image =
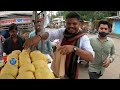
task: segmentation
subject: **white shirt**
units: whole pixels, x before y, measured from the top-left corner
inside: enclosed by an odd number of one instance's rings
[[[91,52],[94,58],[94,52],[92,47],[90,43],[90,41],[87,35],[85,35],[81,37],[80,40],[79,48],[82,48],[80,49],[85,50]],[[60,44],[61,43],[64,37],[63,33],[65,29],[57,29],[53,31],[47,31],[49,34],[49,38],[48,36],[47,40],[52,40],[59,39],[60,40]]]

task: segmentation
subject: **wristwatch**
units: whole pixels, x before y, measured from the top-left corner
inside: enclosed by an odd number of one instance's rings
[[[113,58],[109,58],[111,63],[114,61]]]
[[[79,47],[73,47],[73,52],[76,52],[78,48]]]

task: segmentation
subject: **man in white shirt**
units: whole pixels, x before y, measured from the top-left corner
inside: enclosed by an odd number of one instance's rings
[[[61,44],[61,47],[59,49],[61,52],[61,54],[65,54],[66,55],[65,68],[65,77],[71,79],[78,79],[79,74],[78,76],[80,70],[77,69],[79,69],[77,59],[78,61],[78,57],[79,58],[83,59],[87,61],[92,61],[94,57],[94,52],[90,44],[90,40],[89,40],[88,36],[81,32],[81,30],[79,29],[81,25],[80,21],[80,17],[76,12],[73,12],[69,13],[66,17],[66,29],[60,29],[52,31],[45,32],[45,33],[41,35],[37,35],[34,37],[30,39],[25,42],[24,47],[26,49],[33,45],[33,46],[41,40],[47,40],[45,41],[50,40],[59,39]]]

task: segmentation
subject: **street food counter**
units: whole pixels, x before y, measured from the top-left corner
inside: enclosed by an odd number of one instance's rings
[[[0,79],[56,79],[51,69],[51,65],[52,59],[49,55],[46,55],[37,50],[31,52],[28,50],[23,50],[22,52],[18,50],[13,51],[11,54],[10,53],[7,57],[7,61],[4,66],[1,70],[0,75]],[[48,62],[49,60],[49,64]]]

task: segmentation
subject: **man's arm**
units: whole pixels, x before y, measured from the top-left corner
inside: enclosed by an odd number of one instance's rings
[[[114,43],[111,49],[110,55],[109,59],[111,60],[112,63],[115,59],[115,48]]]
[[[24,46],[23,44],[24,49],[27,49],[31,46],[37,47],[33,45],[38,45],[39,41],[42,40],[46,40],[48,37],[49,35],[46,31],[44,34],[40,35],[35,35],[34,37],[30,38],[29,39],[25,41]]]
[[[88,37],[86,36],[82,39],[80,39],[81,43],[81,44],[80,48],[77,48],[76,53],[80,58],[87,61],[91,61],[94,60],[94,52],[90,43],[90,41]],[[73,48],[76,46],[70,45],[66,45],[62,46],[58,49],[61,50],[61,54],[68,54],[73,52]]]
[[[76,53],[78,56],[87,61],[92,61],[93,60],[93,56],[91,52],[84,50],[83,50],[79,48],[77,48]],[[65,46],[61,46],[58,50],[60,50],[60,53],[64,55],[66,54],[66,55],[73,52],[75,50],[73,48],[77,46],[69,45],[63,45]]]
[[[115,49],[114,42],[111,48],[110,54],[111,55],[107,57],[107,58],[103,63],[103,67],[107,68],[110,64],[111,63],[115,60]]]
[[[61,38],[63,34],[63,30],[54,30],[52,31],[48,31],[44,33],[41,35],[37,35],[27,40],[26,41],[23,46],[26,50],[27,49],[31,46],[37,45],[38,44],[40,40],[48,40],[61,39]]]
[[[94,59],[92,53],[88,51],[80,49],[79,47],[78,50],[76,52],[77,55],[81,57],[79,58],[83,58],[81,59],[88,61],[92,61]]]
[[[47,32],[43,33],[45,34],[39,35],[41,39],[41,40],[45,40],[49,37],[49,33]]]
[[[81,59],[89,61],[95,60],[94,59],[95,54],[91,45],[90,40],[86,34],[85,36],[81,37],[81,41],[80,39],[81,43],[81,46],[80,44],[81,49],[79,52],[80,56]],[[81,53],[80,51],[81,51],[83,52]]]

